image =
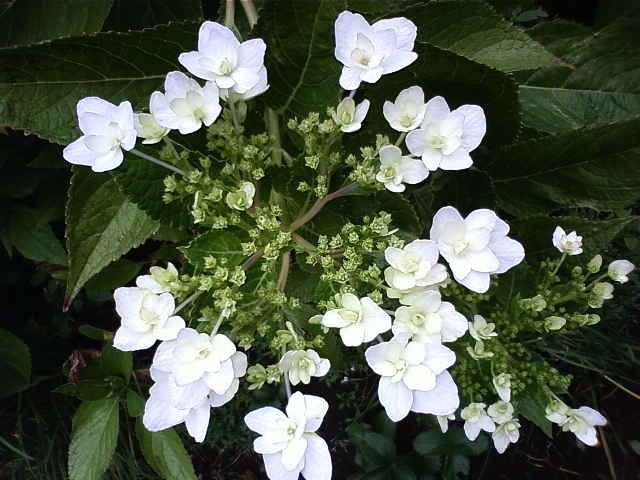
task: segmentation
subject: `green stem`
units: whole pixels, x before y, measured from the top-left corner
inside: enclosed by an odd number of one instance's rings
[[[277,165],[281,165],[283,153],[283,150],[281,144],[281,138],[279,126],[278,114],[271,108],[267,107],[265,111],[265,122],[267,131],[273,140],[273,148],[271,154],[272,161]]]
[[[283,293],[286,287],[290,266],[291,256],[291,252],[287,251],[281,255],[281,266],[276,286],[276,290]],[[288,398],[290,398],[292,393],[291,389],[291,385],[288,377],[288,373],[284,371],[283,375],[285,391]],[[286,346],[282,346],[282,355],[286,354]]]
[[[567,253],[563,253],[562,256],[559,261],[552,273],[552,276],[556,274],[564,262],[567,256]]]
[[[300,235],[296,233],[291,233],[291,237],[294,241],[297,244],[304,249],[309,250],[314,250],[317,248],[314,244],[310,242]]]
[[[196,291],[176,307],[173,314],[175,315],[185,307],[198,298],[203,292],[201,291]]]
[[[232,121],[235,133],[239,136],[240,136],[240,127],[234,102],[231,98],[231,93],[230,93],[227,101],[232,119]]]
[[[216,335],[221,325],[226,317],[226,313],[225,310],[222,310],[219,315],[217,321],[212,330],[211,335],[212,336]]]
[[[129,152],[143,159],[155,164],[163,167],[170,170],[183,176],[187,174],[184,171],[168,163],[146,154],[136,149],[131,149]]]
[[[225,6],[224,25],[233,30],[235,27],[235,0],[226,0]]]
[[[402,142],[405,138],[407,134],[406,132],[402,132],[399,136],[395,143],[395,146],[400,146]]]
[[[321,211],[328,202],[345,195],[359,187],[358,183],[353,183],[344,187],[317,200],[313,206],[307,212],[297,219],[292,222],[286,230],[290,232],[294,232],[311,220]]]
[[[240,0],[242,6],[250,28],[251,30],[257,24],[258,20],[258,14],[255,6],[252,0]]]

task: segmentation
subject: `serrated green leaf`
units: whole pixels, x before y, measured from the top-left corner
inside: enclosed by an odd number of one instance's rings
[[[129,381],[133,368],[133,361],[131,352],[126,352],[116,349],[112,345],[108,344],[104,346],[100,359],[101,363],[101,369],[104,375],[109,376],[119,376],[127,382]]]
[[[201,20],[203,15],[201,0],[184,0],[169,2],[165,0],[113,0],[113,6],[104,24],[103,30],[107,31],[116,30],[122,31],[133,30],[139,30],[143,28],[168,23],[172,21],[189,20]]]
[[[519,96],[522,112],[522,121],[525,126],[545,133],[558,133],[587,126],[591,124],[613,123],[637,116],[640,111],[640,94],[609,92],[593,90],[576,90],[560,88],[549,88],[523,85],[519,87]]]
[[[84,380],[80,380],[76,383],[69,383],[61,385],[53,390],[54,393],[70,396],[72,396],[84,401],[93,401],[105,398],[111,395],[113,391],[111,384],[103,379],[88,379]]]
[[[239,265],[246,256],[243,254],[241,244],[241,232],[237,232],[226,230],[213,230],[195,237],[189,245],[178,249],[184,254],[191,264],[199,268],[204,268],[205,262],[205,257],[210,256],[214,257],[219,261],[226,261],[226,265],[231,266]]]
[[[85,286],[86,290],[105,291],[110,291],[116,288],[127,284],[140,272],[141,264],[122,258],[111,263],[87,282]]]
[[[389,466],[393,463],[396,456],[396,447],[393,439],[375,432],[370,429],[368,425],[355,423],[348,428],[347,432],[352,443],[357,450],[356,463],[368,473],[382,467]]]
[[[136,422],[136,435],[142,452],[145,459],[158,475],[165,480],[197,480],[191,461],[178,435],[173,429],[169,429],[158,432],[149,432],[143,425],[141,418],[138,418]]]
[[[516,405],[517,412],[532,422],[544,432],[547,437],[552,438],[552,423],[546,418],[545,411],[547,403],[547,397],[539,387],[527,389],[517,400]]]
[[[599,211],[608,211],[629,206],[640,197],[640,172],[637,167],[640,157],[640,138],[637,134],[640,128],[640,116],[627,121],[570,131],[554,136],[522,142],[491,153],[491,163],[484,168],[493,180],[498,204],[502,209],[516,216],[533,215],[566,207],[584,207]]]
[[[67,144],[77,136],[76,104],[79,99],[88,96],[98,96],[115,103],[129,99],[136,110],[147,109],[150,94],[162,86],[165,75],[170,71],[178,68],[177,58],[180,53],[192,49],[196,45],[198,22],[183,22],[136,32],[122,33],[116,32],[100,33],[90,37],[66,38],[46,44],[0,50],[0,124],[29,131],[55,143]]]
[[[7,330],[0,329],[0,398],[8,396],[28,388],[31,382],[31,358],[28,346],[19,338]]]
[[[28,207],[21,206],[12,210],[9,225],[9,238],[12,244],[24,257],[37,262],[45,262],[58,265],[64,265],[67,260],[67,255],[60,240],[56,237],[50,225],[39,215],[42,213]]]
[[[76,412],[73,418],[71,440],[69,451],[69,480],[98,480],[107,468],[115,451],[119,425],[119,415],[118,400],[114,398],[105,398],[100,400],[83,402]]]
[[[578,43],[592,35],[593,31],[588,27],[582,24],[562,19],[557,19],[552,21],[540,23],[527,31],[530,36],[543,45],[549,51],[559,57],[564,57],[572,52]]]
[[[145,404],[143,398],[139,394],[132,390],[128,390],[126,394],[126,403],[127,411],[130,416],[136,418],[142,416],[144,409]]]
[[[75,36],[100,31],[112,5],[112,0],[66,0],[62,1],[40,0],[20,0],[8,2],[8,9],[0,11],[0,47],[23,45],[69,36]]]
[[[124,196],[118,188],[114,179],[108,175],[94,173],[85,168],[75,168],[70,187],[66,213],[67,237],[67,247],[69,251],[69,271],[66,294],[65,305],[69,304],[84,285],[91,277],[132,248],[141,244],[158,228],[158,224]]]
[[[414,21],[418,27],[418,39],[448,50],[467,58],[505,72],[511,72],[521,70],[531,70],[556,64],[558,60],[541,45],[525,33],[508,22],[491,7],[485,3],[474,1],[442,1],[430,3],[406,10],[399,10],[398,13]]]

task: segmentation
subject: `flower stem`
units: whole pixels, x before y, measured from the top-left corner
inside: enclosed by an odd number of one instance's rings
[[[407,134],[405,133],[407,132],[402,132],[399,136],[395,143],[395,146],[400,146],[400,145],[405,138]]]
[[[203,292],[201,291],[196,291],[176,307],[173,313],[175,315],[185,307],[198,298]]]
[[[251,266],[263,256],[264,252],[262,249],[257,251],[243,263],[241,267],[243,271],[247,271]]]
[[[286,285],[288,277],[290,265],[291,256],[291,252],[287,251],[281,255],[281,266],[280,271],[276,285],[276,289],[280,292],[284,292]],[[291,385],[288,376],[288,372],[283,372],[284,385],[287,398],[290,398],[292,393],[291,389]],[[286,346],[283,346],[282,351],[283,356],[286,352]]]
[[[143,159],[170,170],[183,176],[187,174],[184,171],[168,163],[146,154],[136,149],[131,149],[129,152]]]
[[[291,233],[291,237],[294,241],[297,244],[302,248],[308,250],[314,250],[317,248],[314,244],[310,242],[300,235],[296,233]]]
[[[357,89],[355,89],[350,91],[348,96],[350,97],[348,98],[353,98],[355,95],[357,91]]]
[[[353,183],[344,187],[317,200],[313,206],[304,214],[300,217],[292,222],[285,231],[294,232],[311,220],[317,215],[328,202],[345,195],[359,187],[358,183]]]
[[[233,29],[235,26],[235,0],[226,0],[225,6],[224,23],[226,27]]]
[[[251,30],[257,24],[258,20],[258,14],[255,6],[252,0],[240,0],[242,6],[244,10],[246,18]]]
[[[552,276],[556,274],[564,262],[567,256],[567,253],[563,253],[558,263],[552,273]]]
[[[215,333],[216,335],[226,315],[225,309],[223,309],[220,313],[216,323],[213,328],[211,333],[212,337]]]
[[[240,134],[240,127],[234,102],[231,98],[231,94],[230,93],[227,101],[232,119],[232,121],[235,133],[239,136]]]

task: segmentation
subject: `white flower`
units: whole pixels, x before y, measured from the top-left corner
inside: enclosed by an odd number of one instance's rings
[[[384,272],[386,282],[394,289],[404,291],[418,287],[433,286],[447,279],[447,273],[444,266],[437,263],[439,256],[437,244],[429,240],[416,240],[401,248],[391,247],[385,248],[385,258],[390,266]]]
[[[236,191],[227,193],[225,200],[229,207],[241,211],[246,210],[252,206],[256,190],[254,185],[250,182],[243,182]]]
[[[220,89],[220,97],[227,102],[230,96],[233,102],[240,100],[246,101],[260,95],[269,89],[266,67],[262,67],[258,72],[259,78],[258,83],[253,87],[241,94],[229,89]]]
[[[453,414],[449,414],[451,415],[437,415],[436,418],[437,421],[442,433],[446,433],[448,430],[448,422],[451,421],[455,420],[455,415]]]
[[[628,282],[628,274],[632,272],[635,268],[634,264],[633,264],[627,260],[616,260],[611,262],[608,268],[608,275],[612,280],[617,282],[621,284]]]
[[[283,356],[278,364],[280,371],[287,374],[292,385],[297,385],[301,382],[309,385],[311,377],[321,377],[327,374],[330,368],[330,361],[319,356],[317,352],[311,349],[303,350],[287,351]]]
[[[239,378],[245,375],[247,367],[247,359],[245,354],[241,352],[235,352],[229,359],[232,365],[234,378],[228,388],[223,393],[217,393],[209,388],[206,383],[201,379],[183,386],[177,385],[172,374],[159,370],[153,366],[150,370],[152,379],[156,382],[150,389],[150,396],[146,403],[142,422],[149,431],[160,431],[174,426],[184,422],[190,435],[198,442],[203,442],[208,427],[210,416],[210,408],[215,407],[220,407],[232,399],[238,391],[239,383]]]
[[[395,422],[402,420],[411,411],[436,415],[449,415],[457,409],[459,402],[457,387],[446,369],[455,363],[455,353],[439,343],[424,344],[419,342],[409,342],[409,336],[401,333],[388,342],[383,342],[368,348],[365,352],[367,364],[381,377],[378,388],[379,399],[390,419]]]
[[[566,319],[562,317],[558,316],[549,316],[544,319],[544,328],[547,332],[560,330],[564,327],[566,323]]]
[[[502,424],[507,422],[513,418],[514,408],[510,402],[502,400],[499,400],[488,407],[487,411],[490,417],[498,424]]]
[[[157,370],[173,374],[177,386],[184,386],[201,379],[212,390],[221,395],[226,391],[233,382],[234,375],[231,357],[236,352],[236,348],[229,338],[222,334],[209,335],[190,328],[183,328],[175,340],[162,342],[158,347],[154,356],[152,366]]]
[[[567,415],[570,409],[565,403],[560,400],[552,400],[545,408],[545,416],[550,422],[555,423],[561,425],[566,421]]]
[[[577,235],[575,231],[573,231],[568,234],[559,226],[557,226],[554,231],[552,237],[552,243],[561,253],[565,253],[569,255],[577,255],[583,253],[582,244],[582,236]]]
[[[370,83],[376,83],[383,74],[393,73],[413,63],[417,58],[417,54],[413,51],[417,30],[414,23],[403,17],[381,20],[371,25],[360,15],[344,10],[335,21],[335,58],[344,65],[342,71],[339,82],[341,87],[347,90],[356,90],[362,81]]]
[[[393,334],[408,333],[412,339],[421,342],[452,342],[464,335],[467,330],[468,323],[464,315],[456,311],[454,305],[449,302],[442,302],[440,293],[436,290],[432,290],[414,298],[410,306],[400,306],[395,313],[395,318],[392,328]]]
[[[335,123],[339,126],[341,131],[348,133],[359,130],[368,112],[370,104],[369,100],[365,99],[356,106],[354,99],[346,96],[338,105],[336,109],[332,114],[332,117]]]
[[[480,315],[475,314],[473,318],[473,322],[469,322],[469,333],[474,339],[480,341],[490,339],[499,335],[495,331],[495,324],[491,322],[487,322],[485,318]]]
[[[505,402],[510,402],[511,396],[511,375],[509,374],[503,373],[493,377],[492,382],[498,396]]]
[[[469,346],[466,347],[466,350],[469,355],[476,360],[479,360],[493,357],[494,353],[490,351],[487,351],[483,340],[477,340],[473,348]]]
[[[273,407],[264,407],[247,414],[244,419],[246,426],[261,436],[254,440],[253,447],[257,453],[262,454],[268,478],[272,480],[298,480],[300,473],[306,480],[330,480],[332,475],[332,462],[327,444],[316,432],[320,426],[328,409],[328,403],[322,398],[297,392],[290,397],[285,413]]]
[[[157,123],[153,115],[149,113],[137,113],[135,116],[135,125],[137,136],[144,139],[141,143],[146,144],[155,144],[159,142],[169,133],[169,129],[161,126]]]
[[[380,169],[376,176],[376,180],[384,184],[386,189],[393,192],[403,192],[406,188],[404,183],[411,184],[416,184],[421,182],[427,178],[429,174],[428,170],[420,160],[407,156],[403,156],[401,149],[394,145],[386,145],[379,149],[380,163]]]
[[[511,419],[496,428],[492,435],[494,446],[497,452],[502,455],[510,443],[516,443],[519,438],[519,432],[520,424],[518,419]]]
[[[486,132],[486,120],[482,108],[476,105],[464,105],[451,112],[443,97],[437,96],[428,101],[425,108],[425,115],[420,128],[409,132],[406,138],[406,145],[412,154],[420,157],[429,170],[459,170],[469,168],[473,163],[469,153],[478,147]]]
[[[590,294],[588,298],[588,305],[593,308],[601,308],[605,300],[613,299],[614,286],[608,282],[599,282],[594,285]]]
[[[172,315],[175,309],[175,302],[173,296],[168,293],[158,295],[149,290],[136,287],[122,287],[115,290],[114,295],[116,311],[121,318],[121,325],[116,332],[113,341],[114,347],[124,351],[131,351],[149,348],[158,340],[173,340],[185,325],[184,321],[181,317]]]
[[[600,269],[602,265],[603,261],[603,260],[602,256],[598,254],[599,255],[596,255],[588,262],[587,267],[587,271],[590,273],[597,273]]]
[[[524,249],[520,243],[508,237],[509,226],[492,211],[487,209],[479,209],[473,211],[464,219],[455,208],[449,206],[442,208],[435,214],[430,231],[430,237],[437,245],[441,254],[448,262],[456,281],[475,292],[483,293],[488,290],[490,283],[490,275],[503,273],[521,262],[524,257]]]
[[[170,285],[177,280],[179,274],[175,266],[170,262],[168,262],[166,269],[158,266],[152,266],[149,270],[150,275],[142,275],[137,277],[136,282],[137,286],[151,291],[157,294],[168,292],[170,291]]]
[[[98,97],[86,97],[77,102],[77,114],[79,127],[83,134],[82,136],[64,148],[63,153],[65,160],[72,164],[88,166],[95,172],[102,172],[114,169],[123,162],[123,149],[128,151],[134,148],[136,140],[136,133],[134,115],[130,102],[125,101],[116,106]]]
[[[607,420],[597,411],[589,407],[583,406],[577,409],[569,409],[566,413],[566,417],[561,424],[562,430],[574,433],[579,440],[589,446],[594,446],[598,445],[597,432],[595,426],[603,426],[607,424]]]
[[[485,410],[486,404],[482,403],[471,403],[461,411],[460,416],[465,422],[463,427],[465,434],[470,441],[475,441],[481,431],[494,432],[496,427],[493,421],[487,414]]]
[[[421,87],[417,86],[413,86],[401,91],[396,98],[395,102],[385,101],[383,107],[383,114],[388,123],[394,130],[402,132],[408,132],[417,128],[424,119],[426,108],[424,101],[424,93]]]
[[[387,313],[368,297],[359,298],[349,292],[338,297],[340,308],[327,311],[322,318],[322,325],[331,328],[339,328],[341,338],[345,346],[357,346],[371,341],[378,335],[387,332],[391,327],[391,318]]]
[[[188,71],[197,77],[214,82],[221,89],[229,89],[242,95],[257,85],[261,79],[261,71],[263,67],[266,45],[262,39],[253,39],[240,43],[234,34],[229,28],[217,23],[206,21],[200,27],[198,39],[198,50],[180,54],[178,60]]]
[[[157,91],[153,92],[150,99],[150,110],[157,123],[165,128],[176,129],[182,134],[187,134],[197,131],[202,125],[209,126],[217,119],[221,111],[221,107],[219,103],[219,92],[214,82],[207,82],[203,88],[193,79],[180,72],[175,71],[167,74],[164,85],[165,93]]]

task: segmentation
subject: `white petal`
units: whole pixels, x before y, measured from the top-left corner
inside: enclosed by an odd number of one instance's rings
[[[494,273],[503,273],[521,262],[525,256],[524,247],[517,241],[507,237],[501,237],[490,244],[491,249],[499,260],[499,266]]]
[[[282,454],[280,453],[268,454],[263,455],[263,458],[267,475],[270,480],[298,480],[302,467],[302,461],[294,470],[286,470],[282,462]]]
[[[595,428],[591,427],[584,432],[576,432],[575,434],[578,439],[582,442],[589,446],[598,446],[598,440],[597,433]]]
[[[575,410],[579,412],[582,417],[586,419],[589,424],[599,426],[603,426],[607,424],[607,419],[603,416],[596,410],[586,406],[583,406]]]
[[[291,440],[282,452],[282,461],[283,465],[286,470],[294,470],[304,457],[307,446],[307,442],[306,438],[302,437]]]
[[[372,25],[372,29],[375,31],[380,31],[390,29],[395,32],[396,40],[396,48],[403,50],[409,51],[413,50],[417,32],[417,28],[415,24],[407,18],[401,17],[379,20]]]
[[[443,321],[441,330],[442,342],[452,342],[463,336],[466,332],[468,328],[468,322],[465,316],[455,310],[452,304],[444,301],[443,305],[451,305],[451,307],[445,307],[445,312],[441,312],[440,314]]]
[[[423,345],[426,351],[424,363],[435,373],[438,374],[442,372],[454,364],[456,359],[455,353],[444,345],[431,343]]]
[[[95,159],[93,164],[91,168],[93,172],[100,173],[114,169],[123,163],[124,156],[121,148],[117,147],[108,152],[103,155],[99,156]]]
[[[365,352],[365,358],[368,364],[376,374],[383,376],[390,376],[394,375],[396,370],[387,358],[387,354],[388,342],[383,342],[369,347]]]
[[[312,435],[305,435],[307,442],[307,447],[304,459],[304,467],[302,471],[303,477],[307,480],[330,480],[332,476],[332,463],[331,458],[327,444],[324,439],[314,434]]]
[[[244,42],[240,45],[239,50],[238,63],[240,67],[250,68],[258,71],[263,66],[266,47],[265,42],[259,38],[251,39]]]
[[[340,335],[344,345],[347,346],[353,346],[353,347],[361,345],[364,342],[365,330],[364,326],[360,323],[356,323],[340,329]]]
[[[382,66],[385,74],[393,73],[398,71],[406,67],[411,64],[416,60],[417,60],[418,56],[415,52],[410,52],[400,51],[396,50],[383,61]]]
[[[341,316],[339,309],[335,309],[326,312],[322,318],[321,324],[326,327],[333,328],[343,328],[351,324]]]
[[[436,377],[436,386],[432,389],[428,391],[414,391],[414,399],[412,407],[412,411],[419,413],[423,413],[437,415],[449,415],[456,411],[459,406],[459,399],[457,386],[448,372],[445,371]]]
[[[287,442],[274,442],[269,438],[265,436],[262,436],[255,439],[253,443],[253,448],[256,453],[263,454],[273,454],[282,451],[287,446]]]
[[[249,429],[261,435],[264,435],[273,428],[274,425],[278,423],[286,420],[286,415],[280,410],[273,407],[265,407],[249,412],[244,418],[245,423]]]
[[[362,307],[362,320],[360,322],[364,324],[364,333],[363,340],[366,342],[372,341],[377,335],[384,333],[391,329],[391,318],[385,311],[368,297],[365,297],[360,300]]]
[[[439,168],[443,170],[450,170],[450,171],[466,169],[473,165],[473,161],[470,156],[467,150],[460,148],[448,155],[442,155]]]
[[[425,131],[421,129],[410,131],[407,135],[405,142],[408,149],[412,154],[417,156],[421,156],[425,150],[426,142]]]
[[[486,132],[486,120],[483,109],[479,106],[475,105],[463,105],[454,111],[464,115],[464,120],[462,142],[462,147],[469,153],[479,146]]]
[[[118,349],[124,351],[133,351],[146,349],[152,346],[156,342],[156,338],[149,332],[141,333],[133,331],[122,325],[115,333],[113,341],[113,346]]]
[[[72,164],[78,165],[89,166],[93,164],[95,157],[95,153],[87,148],[84,141],[86,136],[82,136],[64,148],[63,152],[63,156],[66,161]]]
[[[458,282],[467,288],[477,293],[485,293],[489,289],[490,283],[490,274],[472,271],[463,278],[455,277]]]
[[[215,408],[222,406],[228,402],[233,399],[239,388],[239,379],[234,379],[229,387],[221,396],[212,391],[209,393],[210,405]]]
[[[433,123],[440,123],[449,115],[450,111],[449,107],[445,99],[441,96],[436,96],[431,99],[426,103],[425,118],[422,125],[427,125]]]
[[[360,86],[361,80],[360,76],[362,71],[360,69],[353,67],[344,66],[339,80],[339,83],[342,88],[346,90],[355,90]]]
[[[321,425],[328,410],[329,406],[324,398],[313,395],[304,395],[305,405],[305,413],[306,419],[304,432],[315,432]]]
[[[185,423],[188,433],[193,437],[195,441],[199,443],[203,442],[207,432],[210,418],[210,407],[208,402],[204,402],[201,406],[191,409],[185,418]]]
[[[475,441],[479,434],[481,429],[478,423],[474,422],[466,421],[463,427],[465,434],[470,441]]]
[[[228,359],[236,352],[236,348],[232,341],[226,336],[222,334],[217,334],[213,336],[212,335],[211,340],[212,346],[217,357],[221,360]]]
[[[157,339],[164,341],[167,340],[172,340],[177,337],[178,333],[181,329],[185,328],[185,322],[181,317],[177,316],[170,316],[167,320],[163,327],[159,328],[154,328],[153,333]]]
[[[154,432],[163,430],[174,426],[184,421],[187,411],[183,410],[179,410],[175,408],[168,403],[151,396],[145,404],[145,409],[143,417],[143,423],[147,430]]]
[[[378,391],[379,400],[385,409],[387,415],[392,421],[397,422],[405,418],[411,409],[413,398],[412,392],[406,386],[403,382],[399,382],[393,383],[389,377],[382,377],[379,382]]]
[[[436,376],[429,368],[423,365],[413,365],[408,367],[402,380],[409,389],[414,390],[428,391],[434,388],[436,384]]]

